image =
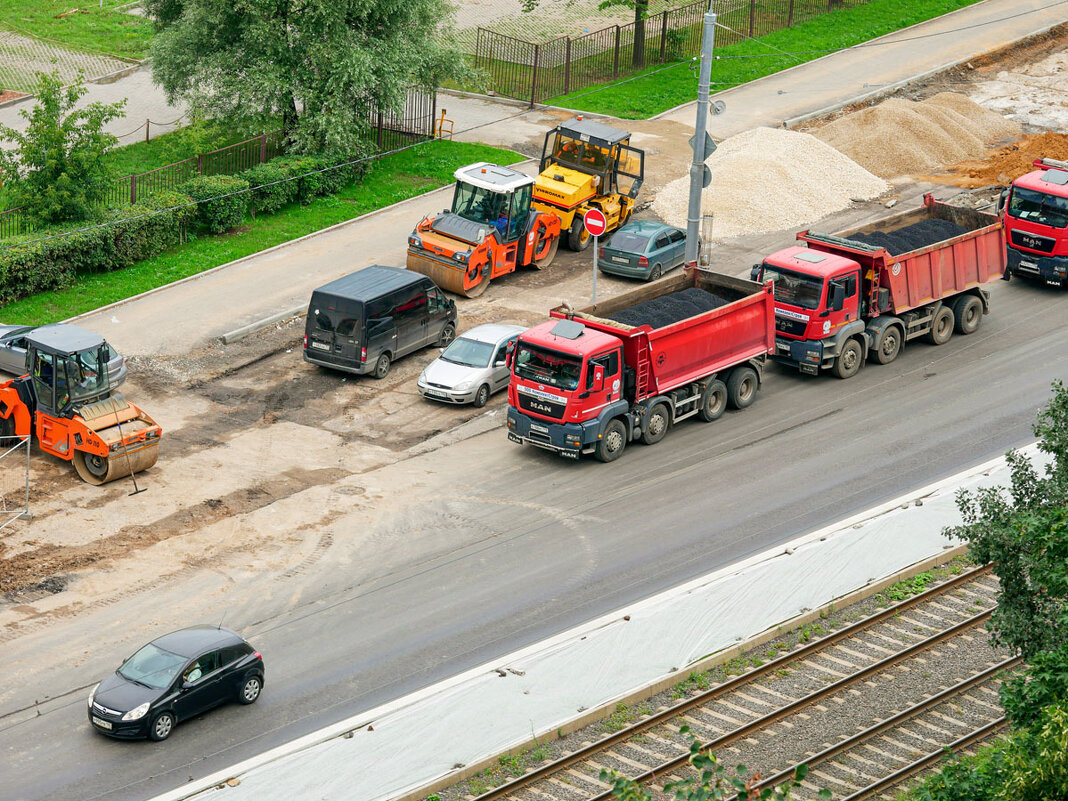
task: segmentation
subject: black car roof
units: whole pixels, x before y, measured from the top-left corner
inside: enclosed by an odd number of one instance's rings
[[[243,642],[243,638],[229,629],[208,624],[201,624],[170,633],[153,640],[153,644],[164,650],[185,657],[192,657],[212,648]]]
[[[63,354],[83,351],[99,347],[104,343],[103,337],[90,331],[71,324],[54,324],[35,329],[27,335],[27,343],[33,345],[39,350],[56,354]]]
[[[592,139],[600,140],[600,143],[615,144],[629,138],[630,133],[601,123],[576,117],[558,126],[561,131],[586,136]]]
[[[378,265],[373,265],[333,281],[316,289],[314,293],[325,293],[361,301],[377,298],[391,291],[429,280],[423,274],[400,268]]]

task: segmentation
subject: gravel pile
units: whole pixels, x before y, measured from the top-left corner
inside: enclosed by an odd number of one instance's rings
[[[715,294],[699,288],[692,287],[681,291],[642,302],[609,316],[611,320],[630,326],[648,325],[654,329],[661,328],[728,304],[729,301]]]
[[[875,232],[851,235],[850,239],[886,249],[892,255],[898,255],[922,248],[967,233],[966,229],[950,221],[935,218],[918,222],[890,232]]]
[[[784,129],[755,128],[724,140],[707,160],[712,176],[711,184],[702,193],[703,214],[714,214],[713,239],[802,227],[849,206],[851,201],[872,199],[889,190],[888,184],[812,135]],[[656,197],[652,209],[664,222],[686,228],[690,179],[687,175],[666,185]]]
[[[984,154],[989,145],[1019,133],[1019,125],[987,110],[965,96],[953,93],[941,93],[921,102],[898,98],[891,98],[877,105],[844,116],[818,129],[815,135],[876,175],[886,178],[936,171],[956,162]]]

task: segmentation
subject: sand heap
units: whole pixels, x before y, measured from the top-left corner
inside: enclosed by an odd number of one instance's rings
[[[894,97],[876,105],[844,116],[814,131],[815,135],[875,174],[885,178],[937,171],[950,164],[983,155],[989,146],[1019,133],[1019,126],[996,113],[987,110],[963,95],[946,92],[919,102]]]
[[[713,179],[703,194],[703,214],[715,214],[713,238],[717,240],[729,237],[805,226],[829,214],[847,207],[851,201],[872,199],[888,190],[889,185],[812,135],[784,129],[755,128],[724,140],[707,161]],[[686,228],[690,178],[686,176],[666,185],[656,197],[652,209],[662,220]]]

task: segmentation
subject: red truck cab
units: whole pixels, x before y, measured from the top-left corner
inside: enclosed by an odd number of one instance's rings
[[[535,444],[541,444],[571,458],[578,458],[582,448],[595,436],[585,429],[598,426],[599,421],[616,404],[626,411],[627,403],[623,398],[622,344],[619,338],[601,332],[572,320],[551,319],[528,330],[521,335],[511,355],[513,376],[508,391],[510,407],[521,411],[527,418],[524,432],[513,432],[511,424],[508,436],[518,443],[523,437]]]
[[[1051,286],[1068,286],[1068,162],[1049,159],[1038,159],[1033,163],[1038,169],[1016,179],[1003,194],[999,206],[1003,213],[1006,237],[1008,269],[1013,275],[1038,277]]]

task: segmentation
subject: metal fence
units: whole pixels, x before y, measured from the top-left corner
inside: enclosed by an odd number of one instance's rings
[[[238,173],[269,160],[284,152],[282,131],[272,131],[253,138],[144,173],[118,179],[108,188],[104,201],[105,206],[121,206],[179,186],[197,175],[228,175]],[[412,142],[433,138],[436,109],[436,92],[413,88],[409,90],[404,106],[399,112],[383,111],[372,106],[369,115],[374,143],[379,152],[387,152]],[[0,211],[0,240],[28,232],[31,228],[19,208]]]
[[[575,37],[566,36],[539,43],[522,40],[483,28],[477,29],[475,63],[487,76],[492,90],[501,95],[528,101],[531,105],[631,73],[653,64],[680,61],[700,53],[703,17],[709,6],[708,0],[699,1],[665,11],[638,22],[612,26]],[[717,16],[716,45],[723,46],[766,34],[807,21],[834,9],[862,4],[868,0],[713,0]]]

